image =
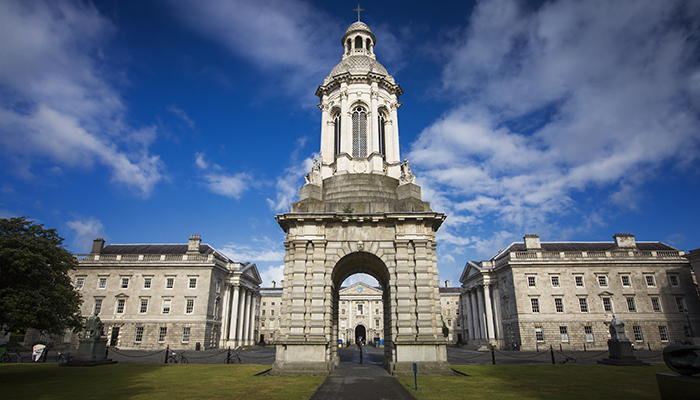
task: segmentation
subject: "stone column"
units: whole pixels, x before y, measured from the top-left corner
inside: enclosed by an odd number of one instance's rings
[[[245,298],[247,289],[241,286],[238,290],[242,292],[239,295],[239,301],[237,330],[235,339],[236,343],[235,346],[241,346],[243,338],[243,332],[245,316]]]
[[[472,287],[470,291],[471,315],[472,323],[474,327],[473,338],[477,340],[481,338],[481,326],[479,323],[479,317],[477,295],[477,291],[476,287]]]
[[[224,283],[223,296],[221,300],[221,312],[220,316],[221,320],[219,347],[223,348],[227,345],[226,340],[228,339],[230,310],[231,294],[231,290],[229,286]],[[215,316],[217,311],[215,309]]]
[[[301,240],[292,242],[294,249],[290,266],[292,270],[288,281],[284,284],[289,286],[290,297],[289,302],[288,316],[284,316],[289,321],[288,340],[297,341],[301,341],[305,340],[305,333],[306,303],[306,242]]]
[[[500,297],[500,293],[498,285],[494,285],[493,291],[494,299],[494,308],[495,314],[494,312],[495,332],[495,338],[500,339],[502,344],[506,344],[502,341],[506,338],[505,337],[502,326],[502,315]]]
[[[351,114],[348,108],[348,99],[347,84],[344,82],[341,86],[341,145],[341,151],[346,153],[352,156],[352,133]]]
[[[474,333],[473,316],[471,300],[471,293],[472,292],[468,291],[465,296],[466,305],[465,309],[468,331],[468,338],[470,342],[474,339]]]
[[[370,96],[371,96],[371,109],[368,117],[369,121],[368,134],[371,135],[368,141],[368,145],[370,142],[371,144],[368,150],[368,155],[374,152],[379,153],[379,138],[378,115],[379,117],[377,102],[378,96],[377,87],[378,87],[375,81],[372,85]]]
[[[492,305],[490,289],[490,284],[484,284],[484,303],[487,333],[487,339],[490,340],[495,338],[494,332],[493,317]]]
[[[488,339],[486,330],[486,326],[484,306],[483,292],[479,291],[477,286],[478,315],[480,326],[480,339]]]
[[[333,147],[334,141],[334,134],[332,121],[329,119],[332,117],[329,113],[329,108],[327,95],[323,95],[321,103],[322,107],[321,128],[321,149],[322,149],[319,162],[323,165],[325,163],[332,163],[334,159],[334,151]]]
[[[230,312],[229,329],[227,335],[227,340],[235,340],[237,337],[237,323],[239,314],[240,290],[238,286],[231,286],[231,291],[233,292]]]
[[[251,292],[251,302],[250,309],[248,315],[249,319],[248,328],[248,345],[254,345],[257,339],[254,337],[255,327],[255,312],[257,301],[257,295],[253,292]]]
[[[250,290],[246,290],[245,299],[245,305],[243,317],[243,327],[241,339],[243,345],[248,345],[250,338],[248,334],[249,332],[249,327],[251,322],[250,319],[251,300],[251,296],[252,292]]]
[[[409,279],[410,271],[408,257],[408,241],[400,240],[396,240],[396,274],[397,276],[395,289],[397,301],[397,325],[396,340],[404,339],[409,340],[413,340],[415,335],[412,319],[412,315],[414,311],[412,308],[412,295],[410,287],[411,283]]]
[[[436,338],[438,321],[438,316],[441,311],[435,307],[435,303],[432,294],[432,289],[439,290],[439,282],[437,286],[431,285],[433,278],[430,268],[431,266],[429,250],[431,244],[426,241],[414,241],[415,245],[415,269],[416,281],[415,285],[416,289],[416,305],[418,337],[427,340]]]
[[[392,147],[387,149],[387,160],[391,162],[396,162],[400,161],[399,148],[399,136],[397,118],[397,110],[399,106],[398,102],[391,105],[391,120],[393,121],[391,134],[392,142]]]

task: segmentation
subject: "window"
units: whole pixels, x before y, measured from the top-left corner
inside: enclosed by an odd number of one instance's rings
[[[648,287],[655,287],[655,280],[653,275],[646,275],[645,277],[646,283]]]
[[[607,276],[603,275],[599,275],[598,278],[598,282],[600,287],[607,287]]]
[[[375,309],[375,314],[379,314],[379,309]]]
[[[120,287],[123,289],[127,289],[129,285],[129,278],[124,277],[122,278],[121,279],[121,283]]]
[[[627,297],[626,299],[628,310],[628,311],[632,312],[636,312],[636,305],[633,297]]]
[[[380,113],[378,118],[379,140],[379,151],[382,156],[386,156],[385,134],[386,116],[382,113]]]
[[[140,307],[139,312],[142,314],[147,313],[148,305],[148,299],[144,298],[140,300]]]
[[[363,315],[363,306],[362,304],[358,304],[357,307],[357,315]]]
[[[643,340],[643,335],[641,326],[633,326],[633,332],[635,341],[640,342],[644,341]]]
[[[344,315],[345,315],[346,311],[344,308],[341,310],[341,314]]]
[[[168,314],[170,313],[171,305],[171,299],[165,299],[163,300],[163,304],[162,313],[164,314]]]
[[[576,287],[584,287],[584,283],[583,276],[575,276],[575,283]]]
[[[158,342],[164,342],[166,337],[167,331],[167,327],[160,327],[159,332]]]
[[[142,341],[144,331],[144,327],[136,327],[136,331],[135,335],[134,342],[139,343],[143,342]]]
[[[380,324],[380,320],[379,319],[375,319],[375,327],[378,328],[379,328]]]
[[[265,316],[266,315],[266,311],[264,308],[262,311],[262,314],[260,315]]]
[[[621,278],[622,286],[625,287],[631,287],[630,275],[622,275]]]
[[[271,306],[275,306],[275,302],[271,302]]]
[[[99,314],[101,311],[103,299],[95,299],[93,313],[95,314]]]
[[[190,327],[183,327],[182,339],[182,343],[189,343],[190,337]]]
[[[218,294],[221,290],[222,281],[221,279],[217,279],[216,286],[216,291]]]
[[[662,342],[666,342],[669,340],[668,337],[667,327],[665,326],[658,326],[659,333],[660,335],[660,339]]]
[[[675,300],[676,300],[677,308],[679,312],[683,312],[686,311],[686,307],[685,302],[683,297],[676,297]]]
[[[449,309],[446,310],[446,315],[449,316],[451,316],[451,310]]]
[[[347,321],[343,320],[341,322],[341,328],[344,329],[346,328],[346,322]]]
[[[265,327],[265,322],[263,319],[261,322],[261,327]]]
[[[270,320],[269,323],[269,329],[274,329],[275,322],[274,320]]]
[[[194,299],[187,299],[186,302],[186,314],[191,314],[193,313],[194,305]]]
[[[273,316],[275,315],[275,310],[270,310],[270,315]]]
[[[116,312],[119,314],[124,313],[125,303],[125,299],[118,299],[117,301],[117,305]]]
[[[552,287],[560,287],[560,285],[559,276],[551,276],[551,281]]]
[[[98,289],[104,289],[106,288],[107,278],[99,278],[98,283]]]
[[[362,47],[363,42],[361,37],[359,36],[358,35],[355,39],[355,49],[362,49],[363,45]]]
[[[651,297],[652,308],[654,312],[661,312],[662,310],[660,301],[658,297]]]
[[[166,280],[166,289],[173,289],[174,285],[174,277],[167,277]]]
[[[569,342],[569,338],[567,328],[566,326],[560,326],[559,329],[560,331],[561,341],[567,343]]]
[[[668,276],[670,285],[675,287],[679,286],[679,279],[678,275],[670,275]]]
[[[580,298],[579,299],[580,310],[582,313],[586,313],[588,312],[588,308],[587,299],[588,298],[582,297]]]
[[[536,277],[534,276],[529,276],[527,277],[528,281],[528,286],[531,287],[536,287]]]
[[[446,305],[449,306],[450,305],[450,301],[446,301]]]
[[[603,308],[605,312],[613,312],[613,308],[611,298],[607,297],[603,297],[602,300],[603,304]]]
[[[544,342],[544,336],[542,327],[535,327],[536,341],[539,342]]]
[[[143,288],[145,289],[149,289],[151,288],[152,278],[150,277],[145,277],[144,280]]]
[[[83,277],[78,277],[80,278],[76,278],[76,285],[75,285],[77,290],[82,290],[84,286],[84,284],[85,278]]]
[[[685,335],[688,339],[689,338],[693,336],[692,333],[691,327],[687,325],[685,325],[684,328]]]
[[[334,145],[335,149],[335,155],[339,155],[341,152],[341,113],[336,113],[334,119],[334,133],[335,141]]]
[[[563,301],[562,298],[556,298],[554,299],[555,303],[555,309],[557,313],[563,313],[564,311]]]
[[[584,331],[587,343],[588,342],[594,342],[594,337],[593,330],[592,326],[585,326],[584,329]]]
[[[197,285],[197,278],[189,278],[189,289],[196,289]]]
[[[539,313],[539,303],[538,298],[531,298],[531,308],[533,313]]]
[[[266,306],[266,302],[262,302],[262,306]]]
[[[352,135],[352,143],[353,147],[352,152],[353,157],[367,157],[367,114],[363,106],[358,106],[353,110],[352,117],[352,124],[353,128]]]

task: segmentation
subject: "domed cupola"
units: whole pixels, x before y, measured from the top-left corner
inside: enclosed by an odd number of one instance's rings
[[[399,98],[403,91],[384,67],[376,60],[375,49],[376,39],[370,28],[359,19],[358,5],[358,20],[350,25],[341,39],[343,50],[343,57],[318,88],[316,94],[320,100],[319,108],[323,111],[322,117],[320,161],[316,169],[318,178],[309,179],[319,184],[329,177],[346,174],[370,174],[386,176],[399,180],[401,174],[402,162],[399,152],[399,143],[397,111],[400,106]]]

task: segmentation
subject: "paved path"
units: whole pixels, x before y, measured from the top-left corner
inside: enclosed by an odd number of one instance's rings
[[[328,399],[347,400],[410,400],[415,399],[407,389],[402,386],[396,378],[390,375],[382,365],[383,349],[377,349],[365,347],[363,354],[363,364],[359,364],[360,360],[360,353],[355,346],[339,349],[340,363],[334,370],[333,374],[327,377],[309,400],[324,400]]]

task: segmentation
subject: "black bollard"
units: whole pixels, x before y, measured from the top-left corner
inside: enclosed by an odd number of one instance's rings
[[[226,362],[228,364],[230,364],[231,358],[231,354],[230,345],[228,348],[228,352]]]
[[[363,350],[360,344],[360,364],[363,364]]]
[[[496,365],[495,354],[494,346],[493,345],[489,346],[491,347],[492,363],[492,365]]]
[[[166,348],[164,363],[168,364],[167,363],[169,354],[169,344]]]
[[[562,345],[560,342],[559,346],[560,344],[560,352],[564,351],[562,349]]]
[[[551,344],[550,346],[550,351],[552,363],[553,364],[557,363],[555,361],[555,359],[553,349]]]
[[[650,344],[651,343],[647,342],[649,352],[650,350],[651,352]]]
[[[583,343],[583,348],[585,353],[587,351],[586,347],[586,343]]]

